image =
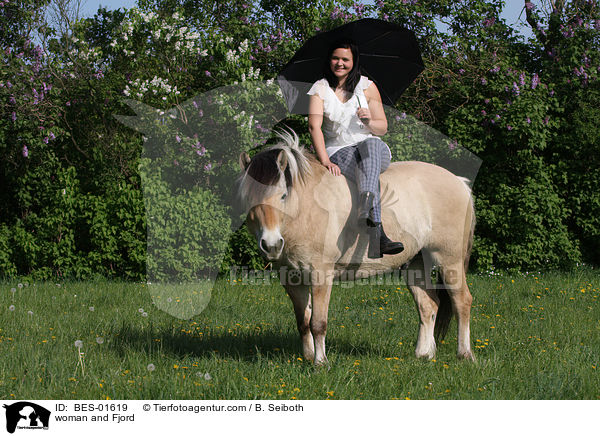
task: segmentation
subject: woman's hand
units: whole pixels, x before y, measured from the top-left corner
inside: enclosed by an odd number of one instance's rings
[[[366,107],[362,107],[357,109],[357,115],[360,119],[365,125],[369,125],[370,122],[372,117],[370,109]]]
[[[341,175],[341,171],[339,167],[335,164],[330,161],[327,162],[322,164],[328,169],[328,170],[332,175],[337,176]]]

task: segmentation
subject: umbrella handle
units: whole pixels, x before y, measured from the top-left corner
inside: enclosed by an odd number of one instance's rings
[[[362,108],[361,101],[358,95],[359,94],[355,94],[358,102],[359,108]],[[369,120],[366,118],[360,118],[360,119],[363,124],[363,126],[360,127],[364,129],[364,124],[366,124],[365,120]]]

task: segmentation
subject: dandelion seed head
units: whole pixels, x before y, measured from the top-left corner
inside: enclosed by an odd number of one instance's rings
[[[149,365],[148,363],[147,370],[151,372],[155,370],[156,368],[154,364],[150,363]]]
[[[96,341],[99,344],[103,344],[104,342],[104,338],[100,337],[98,337],[97,336]]]
[[[92,306],[90,306],[89,309],[91,312],[95,311],[95,308]]]
[[[140,313],[144,313],[144,309],[143,308],[139,308],[138,311]]]
[[[204,379],[208,381],[212,379],[211,375],[209,373],[205,373],[207,374],[204,374]]]
[[[80,349],[83,347],[83,342],[80,340],[76,340],[74,344],[75,346],[76,347]]]
[[[142,315],[144,317],[148,317],[148,313],[147,312],[143,312]]]
[[[29,310],[28,313],[28,315],[32,316],[33,315],[33,311]]]
[[[14,311],[15,310],[15,306],[14,305],[10,305],[9,308],[10,311]]]

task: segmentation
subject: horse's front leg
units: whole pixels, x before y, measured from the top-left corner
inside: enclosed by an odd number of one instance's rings
[[[328,311],[332,285],[332,282],[328,276],[324,281],[318,280],[313,280],[312,291],[312,314],[310,322],[310,329],[314,338],[315,354],[314,362],[316,366],[329,365],[326,355],[325,339],[327,329]]]
[[[314,343],[313,336],[311,332],[310,324],[312,311],[311,296],[309,284],[298,284],[300,285],[284,284],[285,288],[292,301],[296,318],[298,331],[299,331],[303,348],[303,355],[306,360],[313,361],[315,356]]]

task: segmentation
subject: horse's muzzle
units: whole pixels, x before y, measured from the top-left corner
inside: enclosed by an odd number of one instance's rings
[[[269,260],[276,260],[280,258],[284,245],[284,240],[279,233],[275,234],[269,232],[265,232],[258,240],[259,249],[264,256]]]

